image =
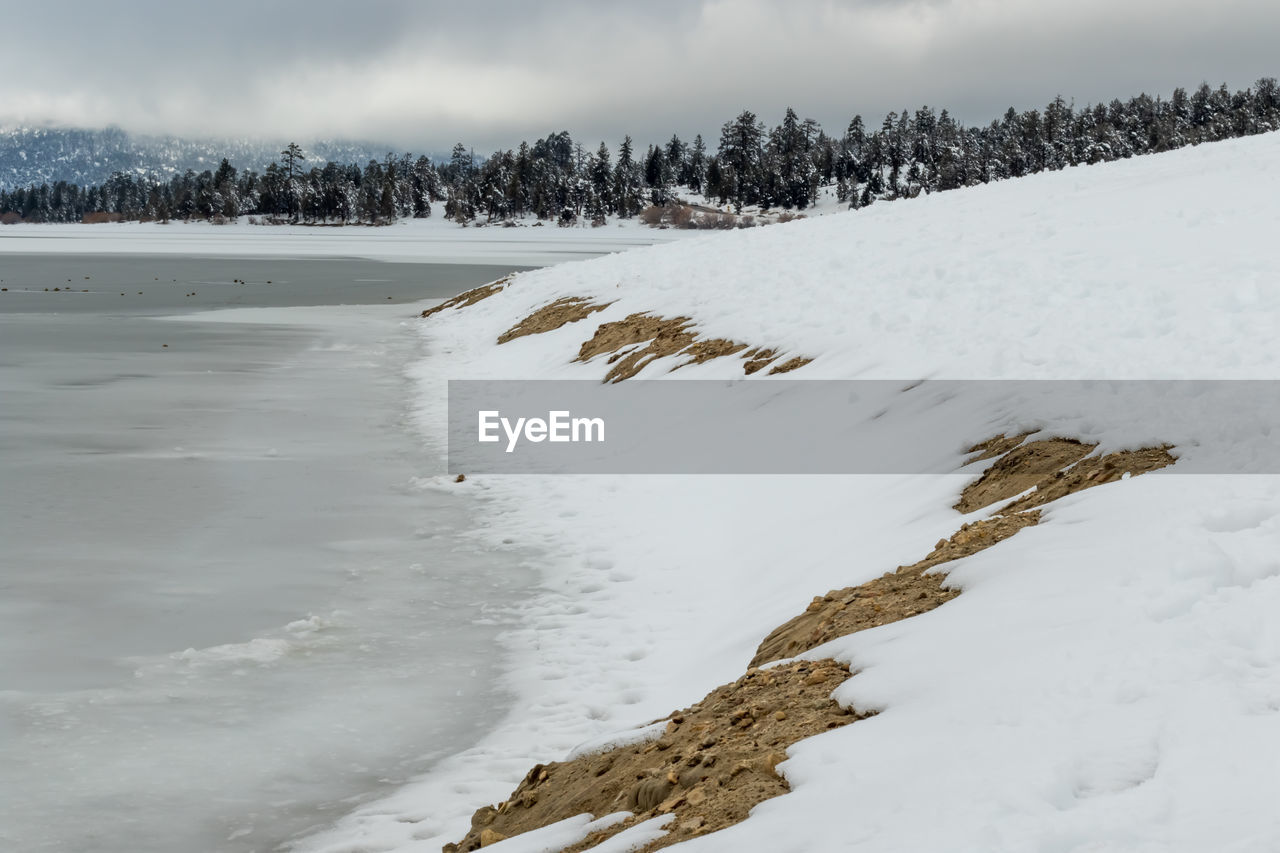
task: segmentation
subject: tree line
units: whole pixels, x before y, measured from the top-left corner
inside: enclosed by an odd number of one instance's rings
[[[928,107],[889,113],[877,128],[868,127],[857,114],[837,137],[788,108],[779,125],[769,128],[748,110],[723,125],[714,152],[699,135],[689,144],[676,136],[639,152],[628,135],[614,154],[604,142],[590,152],[565,131],[478,159],[460,142],[446,161],[392,154],[364,165],[328,163],[306,169],[302,150],[293,143],[261,173],[237,169],[224,158],[217,170],[189,171],[166,180],[118,171],[100,185],[83,186],[63,181],[0,193],[0,219],[6,221],[75,222],[100,218],[131,220],[228,220],[248,214],[270,222],[387,224],[402,218],[427,218],[439,204],[445,217],[460,222],[503,222],[529,216],[568,225],[634,217],[647,206],[671,203],[678,188],[739,212],[750,206],[802,210],[814,204],[821,186],[833,186],[838,199],[851,207],[996,181],[1070,166],[1092,164],[1280,129],[1280,88],[1274,78],[1265,78],[1238,92],[1203,84],[1190,93],[1180,87],[1167,99],[1145,95],[1078,108],[1059,96],[1042,109],[1010,110],[985,126],[964,127],[947,112]]]

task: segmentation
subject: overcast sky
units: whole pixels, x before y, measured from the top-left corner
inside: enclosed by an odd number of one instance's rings
[[[1037,107],[1059,93],[1079,104],[1209,82],[1243,88],[1262,76],[1280,76],[1280,0],[850,0],[846,2],[747,0],[634,0],[626,3],[375,0],[352,4],[330,0],[220,0],[216,4],[147,0],[63,0],[44,4],[0,0],[5,70],[0,76],[0,121],[99,127],[112,123],[136,132],[299,139],[334,137],[385,142],[413,151],[445,151],[459,139],[484,151],[565,129],[588,145],[630,134],[641,143],[702,132],[713,146],[721,123],[748,108],[773,126],[787,105],[839,132],[855,112],[876,126],[887,111],[929,105],[948,108],[965,123],[984,123],[1008,107]]]

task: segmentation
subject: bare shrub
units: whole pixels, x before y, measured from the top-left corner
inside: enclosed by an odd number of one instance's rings
[[[697,227],[694,221],[692,208],[684,205],[679,205],[674,209],[671,219],[672,225],[677,228],[688,229]]]
[[[742,215],[738,224],[738,228],[749,228],[753,227],[757,224],[754,216],[748,215]]]
[[[696,217],[696,228],[710,230],[727,230],[736,227],[736,218],[730,214],[708,213],[702,213]]]
[[[665,211],[664,207],[657,205],[652,205],[647,207],[640,213],[639,217],[642,223],[649,226],[657,226],[663,222]]]
[[[10,211],[0,215],[0,225],[8,225],[17,224],[22,221],[22,217],[18,213]]]

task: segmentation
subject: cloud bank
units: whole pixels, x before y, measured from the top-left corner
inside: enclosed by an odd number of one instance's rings
[[[6,14],[8,73],[0,84],[0,121],[91,126],[116,124],[135,132],[308,139],[322,137],[382,140],[416,150],[445,150],[460,139],[484,151],[566,128],[585,142],[618,141],[625,132],[644,142],[700,132],[714,140],[723,121],[748,108],[775,124],[787,105],[837,131],[857,112],[874,125],[891,109],[944,106],[966,123],[986,122],[1008,107],[1036,107],[1058,94],[1082,103],[1209,82],[1245,87],[1261,76],[1280,76],[1280,5],[1271,0],[861,0],[842,2],[747,0],[658,1],[639,4],[480,2],[224,2],[210,7],[149,0],[118,4],[74,0]]]

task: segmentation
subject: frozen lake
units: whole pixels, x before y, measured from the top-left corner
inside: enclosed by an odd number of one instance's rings
[[[0,473],[0,849],[31,851],[263,851],[331,821],[473,741],[506,710],[491,688],[504,609],[530,581],[513,554],[479,553],[465,538],[473,505],[422,483],[444,469],[438,450],[409,423],[410,381],[404,371],[419,347],[408,302],[455,293],[506,273],[510,267],[331,260],[3,255],[0,261]],[[247,311],[207,312],[227,306],[251,306]]]

